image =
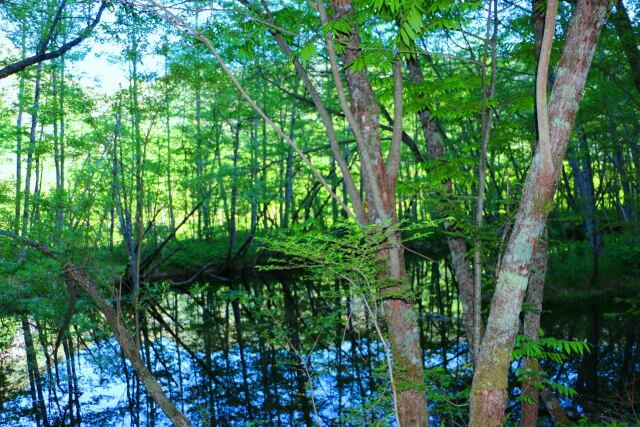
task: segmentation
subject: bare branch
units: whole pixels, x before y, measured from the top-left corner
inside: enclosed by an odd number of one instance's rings
[[[393,125],[392,142],[386,166],[387,174],[394,181],[398,174],[401,150],[403,119],[403,88],[402,61],[400,55],[396,55],[396,59],[393,65],[394,99],[394,118]]]
[[[544,32],[538,65],[536,79],[536,101],[539,138],[538,151],[541,164],[546,170],[551,170],[552,164],[551,147],[547,98],[548,72],[550,61],[551,50],[555,31],[555,27],[558,4],[558,0],[548,0],[545,21]]]
[[[363,225],[365,221],[365,215],[364,206],[356,187],[355,183],[345,158],[340,149],[330,113],[324,104],[317,90],[306,71],[300,62],[298,57],[294,56],[284,37],[278,32],[272,32],[281,49],[286,55],[293,58],[294,67],[301,78],[305,87],[310,94],[313,102],[317,109],[327,133],[330,143],[333,155],[337,162],[344,180],[345,186],[353,205],[357,221]],[[262,4],[269,19],[273,21],[273,16],[266,2],[263,1]],[[248,8],[250,8],[250,4],[245,0],[238,0]]]
[[[120,320],[118,313],[108,301],[103,298],[100,294],[98,285],[80,268],[71,262],[65,263],[64,272],[67,280],[76,284],[86,292],[95,303],[109,325],[117,341],[131,363],[138,377],[149,394],[175,426],[182,427],[192,427],[191,423],[185,415],[177,409],[173,403],[166,395],[154,375],[150,372],[141,356],[135,341],[131,333]],[[0,230],[0,235],[8,237],[37,250],[48,258],[59,260],[58,256],[46,245],[6,230]]]

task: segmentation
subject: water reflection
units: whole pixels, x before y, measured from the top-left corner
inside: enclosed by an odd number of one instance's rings
[[[232,284],[213,284],[180,291],[158,291],[146,302],[139,335],[144,359],[169,396],[196,426],[259,425],[389,425],[393,423],[391,395],[386,375],[385,354],[373,327],[376,313],[367,311],[360,297],[352,293],[344,283],[259,274],[242,278]],[[39,356],[42,375],[33,385],[42,389],[44,405],[34,405],[30,387],[3,404],[0,414],[0,426],[166,426],[171,424],[145,393],[114,339],[102,339],[90,328],[81,331],[76,327],[64,343],[67,359],[42,369],[51,358],[52,347],[47,345],[48,357]],[[574,305],[573,311],[548,305],[542,322],[548,336],[567,339],[587,339],[595,350],[583,357],[573,358],[563,365],[544,363],[544,368],[554,381],[574,387],[580,392],[579,398],[562,401],[573,413],[595,416],[633,415],[639,393],[635,378],[640,370],[636,321],[622,313],[627,309],[621,305],[607,314],[599,305]],[[409,270],[417,300],[430,395],[430,406],[433,424],[460,425],[465,424],[470,371],[455,287],[444,264],[416,263]],[[514,420],[518,415],[517,387],[510,408]]]
[[[639,415],[640,379],[640,335],[637,331],[638,318],[630,314],[630,307],[624,299],[598,298],[597,301],[577,302],[559,305],[548,304],[549,313],[542,316],[542,323],[549,336],[567,339],[585,339],[593,350],[581,357],[572,358],[560,366],[547,363],[547,371],[555,381],[572,386],[578,391],[579,395],[571,400],[565,398],[564,403],[569,412],[588,415],[592,418],[601,420],[622,419],[640,421]]]

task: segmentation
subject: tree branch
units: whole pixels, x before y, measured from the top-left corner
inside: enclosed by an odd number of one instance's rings
[[[355,218],[353,213],[341,198],[337,196],[330,186],[307,157],[294,142],[257,104],[255,100],[251,97],[226,64],[209,38],[202,34],[189,24],[167,8],[152,0],[146,1],[164,13],[160,13],[147,5],[141,4],[142,7],[159,17],[177,29],[187,33],[208,47],[213,54],[221,68],[232,82],[238,91],[245,100],[263,119],[278,135],[290,145],[304,163],[321,183],[325,189],[338,203],[349,217]]]
[[[552,164],[551,147],[547,98],[548,73],[550,62],[550,58],[553,40],[555,32],[555,27],[558,4],[558,0],[548,0],[545,21],[543,37],[537,71],[536,80],[536,100],[539,140],[538,148],[541,165],[547,170],[551,170]]]
[[[74,47],[78,45],[89,36],[100,21],[102,14],[108,3],[108,0],[102,0],[99,10],[94,20],[81,32],[79,36],[61,46],[53,51],[47,52],[43,50],[32,56],[21,60],[0,69],[0,80],[21,71],[35,64],[57,58],[61,56]]]
[[[397,54],[393,66],[394,100],[394,116],[392,137],[392,141],[390,150],[386,165],[387,173],[392,180],[395,180],[398,174],[401,150],[403,119],[403,88],[402,61],[400,55]]]

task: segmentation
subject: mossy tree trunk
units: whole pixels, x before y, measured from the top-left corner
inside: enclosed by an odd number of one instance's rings
[[[608,0],[582,0],[577,2],[566,38],[549,104],[549,161],[541,161],[541,149],[536,153],[530,166],[524,185],[520,204],[511,235],[503,257],[484,337],[481,345],[471,391],[470,426],[486,427],[503,425],[507,398],[507,377],[511,359],[511,353],[519,327],[519,317],[531,270],[532,258],[542,236],[548,214],[553,205],[553,199],[561,165],[583,92],[588,72],[598,39],[608,11]]]
[[[546,232],[538,244],[533,256],[532,269],[525,298],[525,302],[530,309],[524,314],[523,333],[534,341],[538,339],[538,332],[540,328],[540,319],[548,255],[548,245]],[[537,426],[538,413],[538,405],[540,393],[539,387],[540,381],[540,367],[538,359],[534,358],[525,358],[524,363],[524,368],[528,373],[522,384],[522,396],[526,398],[522,400],[522,413],[520,423],[520,427],[533,427]]]

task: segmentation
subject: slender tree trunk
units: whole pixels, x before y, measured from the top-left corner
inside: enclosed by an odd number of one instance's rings
[[[65,128],[65,108],[66,92],[65,77],[66,65],[64,56],[62,56],[60,62],[59,91],[58,113],[59,127],[59,151],[60,173],[59,181],[61,194],[60,195],[61,200],[57,219],[62,227],[65,215],[64,207],[65,197],[65,173],[66,151]]]
[[[463,308],[463,317],[467,340],[473,360],[473,341],[474,319],[473,313],[474,287],[474,277],[467,258],[468,248],[466,241],[460,237],[456,237],[448,232],[446,237],[456,281],[458,286],[460,301]],[[418,116],[427,147],[429,155],[432,160],[438,160],[444,156],[444,149],[443,142],[445,138],[437,122],[431,118],[431,112],[426,108],[418,111]],[[406,61],[412,83],[419,85],[425,81],[418,62],[414,57]],[[446,180],[443,184],[444,195],[451,195],[453,191],[453,184],[452,180]],[[446,220],[443,227],[450,232],[455,231],[455,225]]]
[[[540,321],[548,255],[548,246],[546,229],[543,236],[535,250],[533,256],[532,269],[524,302],[530,307],[524,316],[523,333],[534,341],[538,339],[538,331],[540,327]],[[525,398],[522,402],[521,409],[522,413],[520,423],[520,427],[537,427],[539,399],[540,369],[538,358],[524,358],[524,368],[527,373],[522,385],[522,394]],[[542,45],[545,22],[545,13],[544,0],[532,0],[532,22],[536,52],[536,64],[540,59],[540,53]],[[538,127],[534,124],[534,144],[532,148],[532,153],[537,149],[539,142],[539,136]],[[537,118],[537,109],[534,102],[534,119]]]
[[[295,355],[296,363],[299,367],[296,371],[296,382],[300,408],[303,413],[304,422],[306,426],[310,427],[314,424],[310,414],[312,410],[309,398],[307,394],[306,387],[307,382],[304,372],[306,368],[305,361],[300,355],[302,351],[300,334],[299,333],[300,329],[296,307],[296,299],[287,280],[285,278],[282,282],[282,286],[285,314],[288,326],[292,350],[292,355]]]
[[[261,154],[262,160],[261,164],[262,174],[261,178],[262,186],[267,192],[267,138],[266,121],[262,120],[262,147]],[[262,223],[263,229],[266,232],[268,229],[268,213],[269,197],[267,196],[263,205]]]
[[[172,160],[171,159],[171,114],[171,101],[168,81],[165,88],[165,102],[166,114],[165,118],[166,136],[166,144],[167,166],[166,174],[167,184],[167,190],[170,226],[171,231],[175,230],[175,219],[173,205],[173,193],[171,171]],[[168,75],[168,55],[165,59],[165,74]]]
[[[79,285],[91,298],[100,310],[113,332],[116,339],[135,370],[137,376],[144,385],[147,392],[159,406],[164,413],[172,422],[176,427],[192,427],[190,421],[175,406],[167,397],[156,379],[148,369],[144,361],[141,356],[135,339],[123,323],[115,309],[104,300],[99,294],[96,285],[85,275],[83,271],[74,265],[69,264],[66,273],[70,279]]]
[[[576,191],[578,198],[581,213],[583,217],[583,227],[592,255],[592,265],[591,286],[595,286],[599,270],[599,259],[602,246],[602,238],[597,219],[597,211],[593,181],[593,171],[591,165],[591,158],[587,141],[585,134],[582,131],[579,138],[580,142],[578,154],[578,159],[575,154],[569,155],[569,163],[572,169]]]
[[[540,395],[545,404],[548,411],[556,425],[566,425],[571,424],[571,420],[567,416],[563,408],[551,389],[548,385],[542,388]]]
[[[229,238],[227,254],[227,261],[231,260],[236,239],[236,222],[237,206],[238,184],[239,177],[238,174],[238,166],[239,146],[241,122],[240,115],[240,106],[239,109],[236,122],[233,143],[233,167],[231,177],[231,191],[230,204],[229,229]]]
[[[247,362],[245,356],[245,347],[244,343],[240,310],[240,305],[238,299],[235,299],[231,302],[232,306],[233,314],[236,332],[239,349],[241,366],[244,396],[248,419],[253,419],[252,406],[252,399],[249,390]]]
[[[76,418],[79,419],[79,412],[74,416],[74,383],[72,373],[72,366],[73,360],[69,352],[68,337],[65,336],[62,340],[63,352],[65,357],[66,363],[65,362],[67,378],[68,397],[68,401],[67,405],[69,410],[69,420],[71,425],[76,425],[75,423],[77,422]]]
[[[529,280],[525,298],[525,303],[529,309],[524,316],[523,333],[534,341],[538,339],[538,332],[540,328],[540,319],[547,264],[548,250],[548,244],[547,237],[545,232],[534,252]],[[537,358],[524,358],[524,369],[527,373],[522,386],[522,413],[520,423],[520,427],[537,427],[540,378],[540,366]]]
[[[29,141],[29,145],[27,153],[27,161],[24,188],[24,202],[22,216],[22,230],[21,235],[24,237],[27,233],[29,221],[29,211],[32,169],[33,169],[33,159],[36,149],[36,132],[38,120],[38,112],[40,93],[40,85],[42,70],[42,62],[37,67],[34,93],[34,97],[31,114],[31,123]]]
[[[294,175],[293,170],[294,154],[293,147],[289,146],[287,152],[285,176],[285,189],[284,196],[285,204],[283,217],[282,228],[288,228],[289,224],[289,220],[293,207],[293,177]],[[291,112],[290,127],[289,137],[294,141],[296,114],[295,107],[293,107]]]
[[[21,320],[27,360],[27,368],[29,372],[32,391],[31,393],[33,401],[33,407],[38,423],[38,425],[41,420],[44,427],[49,427],[49,423],[43,394],[41,378],[37,361],[35,348],[31,331],[31,326],[26,316],[22,316]]]
[[[55,67],[52,73],[52,93],[53,115],[53,128],[55,175],[56,192],[55,205],[56,228],[59,233],[63,226],[64,205],[64,113],[63,109],[64,105],[64,94],[65,90],[64,81],[64,62],[61,60],[60,71],[59,75]]]
[[[622,203],[620,204],[620,208],[624,222],[631,222],[635,220],[635,210],[633,204],[634,197],[631,188],[631,184],[625,163],[622,147],[622,142],[618,142],[617,124],[613,116],[612,106],[613,104],[610,100],[608,103],[609,107],[610,107],[607,112],[607,116],[609,127],[609,135],[614,148],[613,161],[620,178],[620,185],[622,189],[623,199]]]
[[[74,403],[76,410],[76,418],[79,426],[82,418],[80,403],[80,391],[78,383],[78,378],[77,371],[76,366],[79,362],[74,349],[73,343],[73,339],[70,335],[67,340],[68,342],[68,352],[70,355],[72,378],[74,386],[73,388],[74,392]]]
[[[133,137],[135,161],[135,197],[136,203],[134,236],[135,248],[130,258],[131,260],[130,270],[134,293],[133,291],[134,316],[137,348],[140,348],[139,301],[141,293],[140,284],[140,262],[143,236],[144,206],[144,179],[142,137],[140,129],[141,113],[139,105],[138,74],[137,68],[138,64],[138,48],[137,35],[134,25],[133,34],[133,43],[132,48],[134,55],[132,60],[131,93],[131,115],[133,130]]]
[[[16,172],[15,193],[16,191],[15,200],[15,224],[14,231],[17,232],[20,230],[21,197],[22,187],[21,189],[22,171],[22,136],[23,128],[22,130],[23,107],[24,88],[25,84],[23,74],[20,75],[18,98],[18,115],[16,121]]]
[[[475,220],[479,233],[483,225],[484,203],[486,180],[487,147],[489,140],[493,117],[493,108],[487,107],[488,99],[493,99],[495,95],[497,74],[496,51],[498,21],[497,12],[497,0],[493,0],[493,11],[491,9],[492,2],[489,1],[487,25],[484,49],[484,57],[482,69],[483,96],[482,107],[481,136],[481,144],[478,169],[478,190]],[[473,355],[476,356],[481,343],[483,325],[481,312],[482,308],[482,242],[478,240],[475,245],[474,260],[473,327]],[[486,62],[490,30],[493,22],[493,35],[491,43],[491,81],[487,91],[486,72]],[[474,367],[476,362],[474,358]]]
[[[213,339],[212,333],[213,329],[213,324],[215,320],[213,312],[214,312],[214,290],[212,286],[207,286],[204,297],[205,303],[202,315],[202,322],[204,326],[204,352],[206,368],[211,374],[213,371],[213,351],[212,347]],[[207,415],[208,421],[204,423],[211,426],[216,426],[215,394],[214,392],[213,381],[207,381],[206,387],[207,389]]]
[[[186,416],[179,411],[167,397],[156,379],[148,369],[140,353],[140,348],[136,343],[136,339],[122,322],[121,313],[100,295],[97,284],[86,275],[83,270],[71,262],[67,262],[64,271],[66,280],[76,284],[87,293],[105,318],[121,348],[126,355],[133,367],[137,376],[144,385],[148,393],[176,427],[191,427],[191,423]],[[15,239],[21,243],[34,248],[48,258],[57,259],[56,255],[45,245],[4,230],[0,230],[0,234]],[[26,321],[26,316],[23,320],[23,328]]]
[[[253,238],[253,236],[257,227],[258,219],[258,202],[260,195],[259,196],[258,168],[258,141],[259,119],[260,119],[258,114],[256,114],[252,128],[251,147],[251,160],[250,164],[251,170],[250,174],[251,176],[251,182],[252,190],[250,196],[249,195],[251,208],[250,221],[250,238]]]

